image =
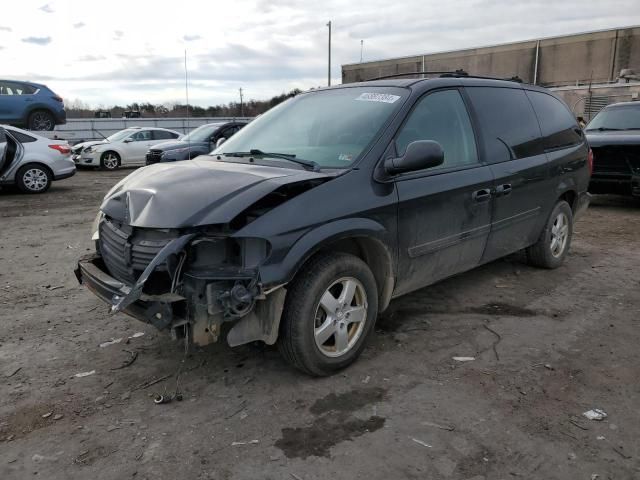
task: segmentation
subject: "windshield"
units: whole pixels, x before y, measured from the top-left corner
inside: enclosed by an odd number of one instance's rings
[[[207,125],[202,125],[183,137],[183,141],[188,142],[205,142],[209,141],[212,135],[220,126],[220,124],[211,124]]]
[[[640,129],[640,105],[637,107],[630,107],[606,108],[600,111],[592,121],[588,125],[586,129],[589,130],[607,129],[616,130],[625,130]]]
[[[126,129],[121,131],[120,131],[108,137],[107,138],[108,141],[113,142],[121,140],[127,137],[137,131],[138,130],[130,129]]]
[[[317,91],[299,95],[275,107],[249,124],[213,152],[217,154],[247,153],[257,150],[265,152],[264,157],[269,157],[269,153],[283,154],[314,162],[320,167],[333,168],[346,168],[356,161],[366,148],[377,136],[386,123],[399,108],[408,94],[408,90],[394,87],[354,87]]]

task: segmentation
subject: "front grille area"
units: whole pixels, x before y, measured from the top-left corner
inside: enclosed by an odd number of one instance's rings
[[[109,272],[113,277],[129,285],[133,284],[148,265],[159,252],[168,242],[177,237],[177,233],[166,230],[145,229],[135,228],[106,217],[101,223],[99,229],[99,245],[100,253]],[[156,271],[166,271],[166,265],[160,265]]]
[[[157,163],[161,161],[162,153],[164,153],[160,150],[155,150],[151,149],[146,155],[146,161],[147,165],[150,164]]]
[[[594,159],[594,176],[614,177],[623,179],[626,178],[630,179],[631,175],[640,173],[640,146],[624,146],[613,146],[593,147]]]

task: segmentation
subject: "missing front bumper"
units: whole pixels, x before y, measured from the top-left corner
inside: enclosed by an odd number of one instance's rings
[[[187,282],[184,295],[169,293],[158,295],[149,295],[114,278],[107,273],[101,257],[97,254],[91,254],[80,259],[74,272],[79,282],[112,307],[120,303],[122,312],[143,322],[151,324],[160,330],[170,329],[174,338],[187,337],[191,343],[201,346],[216,342],[220,334],[224,323],[233,324],[226,337],[229,346],[236,346],[255,341],[262,341],[268,344],[273,344],[277,341],[280,319],[284,305],[286,290],[281,287],[274,288],[265,293],[261,288],[256,296],[254,306],[242,316],[230,316],[226,314],[222,305],[212,309],[213,297],[202,303],[197,299],[208,298],[206,292],[212,290],[211,285],[220,285],[220,280],[212,279]],[[130,300],[122,302],[126,298]]]

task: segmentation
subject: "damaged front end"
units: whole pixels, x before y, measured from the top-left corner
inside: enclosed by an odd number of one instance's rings
[[[111,313],[122,311],[161,330],[169,330],[174,338],[184,338],[197,345],[205,345],[217,341],[224,329],[230,346],[235,346],[259,340],[271,345],[276,342],[280,316],[284,305],[285,290],[280,285],[265,289],[260,280],[258,267],[268,256],[270,247],[266,240],[251,238],[237,239],[223,227],[212,226],[187,229],[154,229],[134,227],[105,215],[100,218],[96,243],[96,252],[79,260],[76,272],[78,280],[111,306]]]

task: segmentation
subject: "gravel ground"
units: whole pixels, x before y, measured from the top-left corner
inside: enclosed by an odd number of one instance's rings
[[[120,314],[110,317],[105,306],[78,284],[73,274],[75,260],[91,248],[89,229],[103,194],[127,172],[80,171],[74,178],[55,183],[48,194],[30,196],[3,189],[0,196],[0,478],[93,479],[351,479],[625,479],[640,478],[640,281],[640,200],[596,196],[589,210],[577,224],[571,254],[564,266],[551,272],[528,267],[517,254],[398,299],[378,321],[375,334],[360,360],[342,373],[326,379],[312,379],[288,367],[273,348],[213,346],[184,355],[182,347],[154,329]],[[177,383],[184,400],[155,406],[153,395],[175,392]],[[586,420],[582,413],[597,407],[609,414],[603,421]],[[472,362],[456,362],[454,356],[476,357]],[[122,341],[101,347],[101,342]]]

